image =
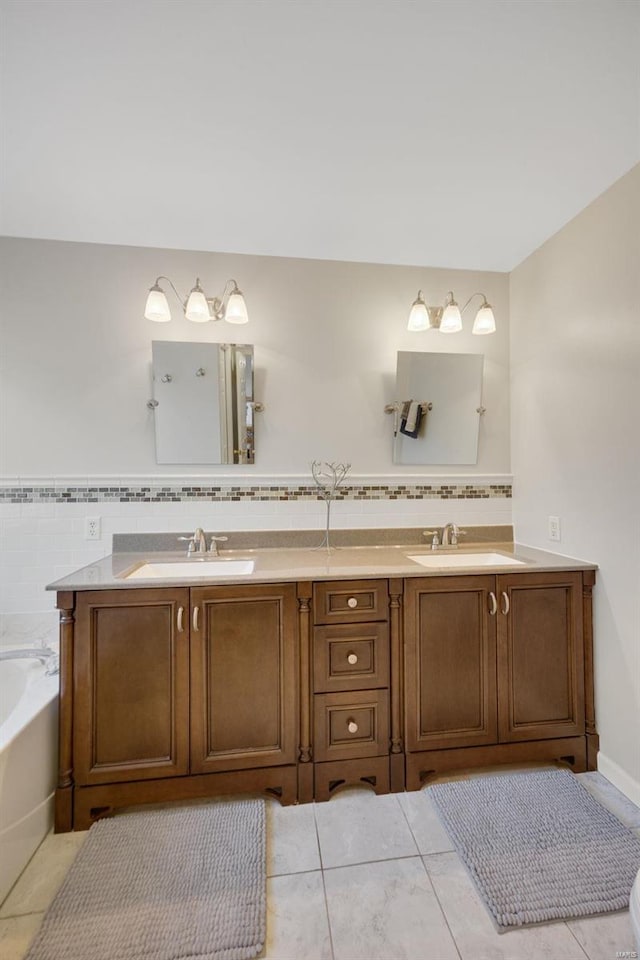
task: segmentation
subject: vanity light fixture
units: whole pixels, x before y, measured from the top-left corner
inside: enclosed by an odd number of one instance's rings
[[[462,331],[462,314],[476,296],[482,297],[483,301],[476,315],[472,329],[472,333],[476,335],[483,335],[494,333],[496,328],[493,310],[483,293],[474,293],[460,309],[455,299],[453,292],[449,291],[443,306],[430,306],[425,303],[422,290],[418,290],[418,295],[411,307],[407,328],[410,332],[420,332],[431,328],[437,329],[442,333],[454,333]]]
[[[226,284],[221,297],[207,297],[200,284],[198,277],[186,300],[181,296],[172,281],[167,276],[159,276],[149,291],[144,314],[146,319],[156,322],[167,322],[171,320],[171,313],[166,295],[159,282],[164,279],[170,285],[182,306],[185,317],[192,322],[208,322],[214,320],[223,320],[235,324],[243,324],[248,322],[248,314],[244,298],[235,280],[230,279]]]

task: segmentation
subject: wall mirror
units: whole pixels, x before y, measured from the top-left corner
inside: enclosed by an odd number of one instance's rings
[[[393,414],[394,427],[393,462],[399,464],[432,465],[473,464],[477,462],[479,424],[482,408],[483,355],[431,353],[399,351],[397,355],[396,390],[394,402],[384,409]],[[421,405],[419,426],[415,438],[402,432],[403,424],[403,410],[411,415],[416,409],[407,411],[408,400]],[[411,429],[411,421],[405,427]]]
[[[254,464],[254,413],[262,406],[254,402],[253,390],[254,374],[253,346],[241,344],[219,344],[169,341],[152,341],[153,399],[148,404],[154,410],[156,461],[161,464]]]

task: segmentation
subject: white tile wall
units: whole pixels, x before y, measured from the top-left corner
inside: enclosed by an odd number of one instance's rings
[[[324,529],[325,507],[321,501],[265,501],[215,502],[203,500],[159,503],[0,503],[0,615],[47,612],[54,609],[56,594],[43,590],[46,584],[110,553],[113,533],[142,532],[190,531],[201,525],[208,531],[290,529]],[[451,519],[459,524],[511,524],[511,500],[502,498],[460,500],[391,500],[335,501],[331,508],[332,528],[396,527],[441,525]],[[84,519],[88,515],[102,518],[102,539],[96,542],[84,540]],[[67,478],[70,484],[78,484],[78,478]],[[465,480],[481,482],[485,479],[472,477]],[[56,478],[55,485],[60,485],[63,478]],[[133,478],[124,478],[124,482],[133,482]],[[381,482],[391,482],[386,476]]]

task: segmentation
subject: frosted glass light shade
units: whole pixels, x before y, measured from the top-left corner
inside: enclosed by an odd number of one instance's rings
[[[187,319],[193,322],[208,322],[211,318],[206,298],[204,293],[201,288],[198,280],[195,287],[191,291],[185,309],[185,315]]]
[[[243,324],[247,323],[249,319],[246,304],[242,294],[237,288],[229,297],[225,312],[225,320],[230,323],[237,324]]]
[[[462,322],[461,313],[457,303],[453,302],[445,307],[440,323],[439,329],[441,333],[453,333],[462,331]]]
[[[144,317],[149,320],[156,322],[169,322],[171,318],[170,310],[166,296],[160,287],[157,284],[149,290],[144,313]]]
[[[492,308],[487,302],[477,312],[472,329],[472,333],[478,335],[484,335],[494,333],[496,330],[495,320]]]
[[[413,332],[418,332],[426,330],[431,326],[428,310],[424,300],[420,294],[413,303],[408,318],[407,330]]]

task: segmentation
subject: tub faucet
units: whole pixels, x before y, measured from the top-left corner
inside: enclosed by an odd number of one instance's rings
[[[16,649],[0,650],[0,661],[19,659],[37,659],[44,665],[46,665],[46,675],[52,675],[58,673],[59,669],[59,658],[57,653],[48,647],[43,647],[39,648],[22,648]]]

